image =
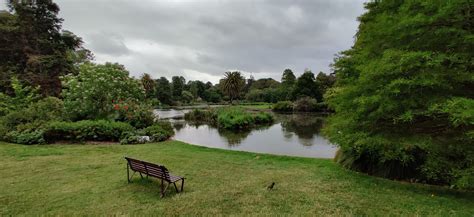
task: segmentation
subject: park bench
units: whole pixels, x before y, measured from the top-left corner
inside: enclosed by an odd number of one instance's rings
[[[137,171],[140,175],[143,180],[143,175],[146,175],[146,177],[153,177],[157,178],[161,180],[161,197],[164,197],[166,191],[169,186],[173,184],[177,193],[182,192],[184,187],[184,177],[176,176],[169,173],[168,169],[164,166],[155,164],[148,162],[130,158],[128,157],[124,157],[127,161],[127,177],[129,184],[133,176]],[[181,187],[179,191],[176,182],[181,181]],[[132,176],[130,176],[130,170],[134,171],[133,172]],[[164,186],[164,182],[167,182],[167,187]]]

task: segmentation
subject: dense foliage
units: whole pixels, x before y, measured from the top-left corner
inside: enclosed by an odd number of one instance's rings
[[[290,101],[280,101],[276,103],[275,103],[272,108],[273,111],[284,112],[292,112],[293,110],[293,106],[294,106],[292,102]]]
[[[121,122],[117,122],[102,120],[93,121],[91,120],[85,120],[81,121],[73,122],[58,121],[50,122],[47,127],[44,134],[45,139],[49,142],[60,141],[73,141],[77,142],[90,141],[119,141],[122,134],[126,132],[130,132],[135,131],[133,127],[127,123]]]
[[[338,156],[338,161],[350,168],[377,175],[394,178],[412,179],[430,183],[447,184],[458,187],[474,188],[474,87],[473,66],[474,35],[473,26],[474,14],[472,1],[467,0],[447,1],[406,1],[387,0],[366,3],[367,12],[359,18],[361,22],[353,48],[344,52],[335,60],[334,67],[337,79],[336,87],[326,93],[328,103],[336,111],[325,130],[331,141],[339,145],[342,149]]]
[[[126,132],[122,134],[120,142],[122,144],[138,144],[150,142],[160,142],[166,140],[174,135],[174,129],[169,121],[161,121],[141,130],[133,131]]]
[[[54,97],[48,97],[32,103],[28,106],[9,112],[7,115],[0,117],[0,140],[1,140],[24,144],[29,144],[46,143],[42,135],[47,127],[48,122],[53,121],[58,121],[62,119],[64,113],[62,100]]]
[[[196,109],[192,111],[185,114],[185,119],[189,121],[201,123],[204,122],[210,124],[215,125],[220,128],[225,129],[246,129],[260,125],[264,125],[273,122],[274,118],[270,113],[262,112],[255,113],[249,112],[239,107],[225,107],[216,109],[204,110]]]
[[[0,11],[0,91],[8,94],[12,94],[11,83],[10,77],[16,76],[21,82],[36,87],[40,87],[41,94],[48,95],[59,96],[61,88],[60,76],[77,72],[76,64],[91,59],[91,53],[82,47],[82,40],[71,32],[61,30],[62,19],[58,18],[59,7],[50,0],[34,1],[22,1],[8,0],[7,5],[10,12]]]
[[[76,75],[68,75],[63,78],[63,84],[64,88],[63,93],[65,107],[68,112],[69,116],[72,120],[97,119],[112,118],[116,113],[116,103],[124,101],[130,101],[136,103],[144,99],[145,95],[144,89],[138,81],[130,78],[128,73],[121,65],[108,63],[104,65],[85,64],[80,67],[80,72]]]

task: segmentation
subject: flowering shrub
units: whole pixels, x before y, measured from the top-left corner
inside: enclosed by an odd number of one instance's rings
[[[88,64],[81,65],[79,75],[69,75],[62,77],[62,80],[64,89],[62,93],[65,109],[72,120],[97,119],[114,119],[118,108],[115,104],[115,100],[139,102],[144,99],[145,93],[143,88],[139,81],[129,77],[129,73],[121,65],[108,63],[104,65]]]
[[[140,103],[135,100],[129,99],[127,100],[113,100],[113,105],[112,105],[114,112],[113,119],[117,121],[122,121],[130,123],[133,126],[137,128],[144,128],[151,125],[155,122],[155,117],[152,111],[152,106],[148,104],[144,103]]]

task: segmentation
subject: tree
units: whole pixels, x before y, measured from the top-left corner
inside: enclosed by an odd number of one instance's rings
[[[197,80],[195,81],[189,81],[187,86],[189,86],[189,93],[190,91],[195,99],[199,98],[203,98],[204,92],[206,89],[206,84],[201,81]],[[212,84],[211,85],[212,87]]]
[[[281,100],[290,100],[294,99],[292,93],[293,95],[294,88],[296,81],[296,77],[292,71],[291,69],[285,69],[282,76],[280,90],[282,93],[286,93],[284,94],[284,98]]]
[[[294,74],[291,69],[285,69],[282,76],[281,82],[283,86],[287,87],[291,87],[295,84],[296,80],[296,76]]]
[[[237,71],[233,71],[235,72],[227,72],[225,73],[225,77],[222,81],[221,87],[224,93],[230,98],[230,102],[231,102],[235,99],[237,99],[240,95],[240,93],[245,84],[245,80],[241,73]]]
[[[316,96],[316,98],[318,101],[319,102],[323,101],[323,96],[329,88],[333,86],[335,82],[335,76],[332,74],[328,75],[320,71],[316,77],[316,78],[315,82],[318,88],[318,92]]]
[[[359,28],[353,48],[340,54],[335,60],[333,67],[336,74],[336,85],[326,93],[328,103],[337,113],[329,119],[324,131],[332,142],[339,145],[341,149],[337,159],[341,164],[349,168],[385,177],[404,179],[415,179],[425,182],[437,184],[447,184],[458,187],[474,188],[474,98],[474,83],[472,59],[472,52],[474,45],[472,38],[474,32],[473,25],[474,16],[472,2],[468,0],[448,1],[373,1],[366,4],[367,12],[361,16]]]
[[[162,103],[167,105],[171,105],[173,100],[172,99],[172,89],[170,84],[167,78],[165,77],[161,77],[160,79],[156,80],[156,98]]]
[[[39,86],[43,95],[50,95],[59,96],[61,89],[60,76],[78,72],[75,64],[79,56],[76,52],[85,51],[82,47],[82,40],[70,32],[66,31],[61,32],[61,24],[63,20],[57,17],[60,8],[50,0],[34,1],[26,1],[8,0],[8,6],[11,13],[5,12],[0,12],[0,48],[0,70],[2,75],[1,80],[1,90],[11,94],[11,89],[5,88],[9,86],[9,78],[13,75],[17,76],[23,83],[27,83],[33,86]],[[82,52],[82,58],[91,58],[90,53]]]
[[[181,76],[173,76],[172,79],[172,92],[173,100],[178,101],[182,100],[181,99],[183,89],[184,91],[185,85],[185,78]]]
[[[292,95],[293,95],[293,98],[297,99],[305,96],[315,98],[318,94],[318,88],[316,83],[315,80],[314,74],[309,70],[305,70],[305,71],[297,80],[294,87]]]
[[[192,93],[188,91],[183,91],[181,95],[182,95],[182,101],[185,103],[189,103],[193,101],[194,97]]]
[[[221,101],[222,99],[222,94],[219,89],[220,88],[214,87],[208,88],[210,89],[205,90],[204,94],[203,99],[208,102],[217,103]]]
[[[62,93],[64,100],[64,106],[69,115],[72,120],[95,119],[109,119],[111,115],[115,113],[115,105],[127,101],[131,101],[137,103],[143,100],[145,96],[143,87],[138,80],[129,77],[129,73],[122,65],[107,63],[105,65],[91,64],[87,64],[81,65],[79,74],[75,75],[68,75],[63,77],[64,89]]]
[[[280,84],[279,82],[271,78],[263,78],[252,82],[250,89],[261,89],[259,90],[270,88],[277,88]]]
[[[148,73],[143,73],[140,79],[142,84],[142,85],[145,90],[145,96],[147,99],[151,99],[155,94],[155,91],[156,85],[154,81]]]

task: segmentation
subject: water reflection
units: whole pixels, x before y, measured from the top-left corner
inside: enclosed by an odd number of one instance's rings
[[[178,120],[171,120],[176,133],[174,139],[193,144],[209,147],[247,151],[252,152],[296,156],[327,158],[333,158],[336,151],[336,148],[320,135],[320,131],[324,123],[324,117],[319,116],[312,114],[275,114],[276,122],[266,126],[262,126],[256,129],[235,131],[216,128],[203,123],[190,123],[182,119]]]

